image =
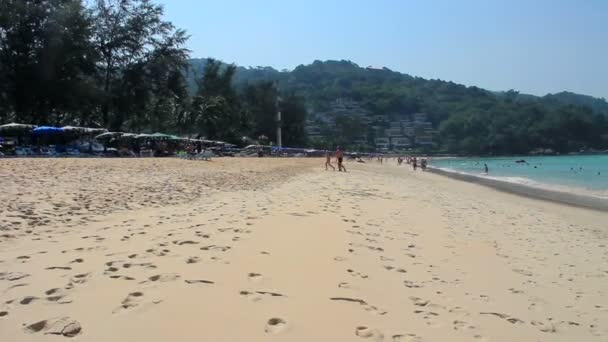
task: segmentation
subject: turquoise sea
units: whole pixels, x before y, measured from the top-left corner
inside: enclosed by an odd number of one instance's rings
[[[534,186],[577,192],[583,192],[608,198],[608,155],[569,155],[567,156],[531,156],[509,157],[475,158],[440,158],[431,160],[430,165],[446,170],[471,174]],[[484,175],[484,162],[488,167],[489,171],[488,175]],[[522,160],[526,162],[516,162]]]

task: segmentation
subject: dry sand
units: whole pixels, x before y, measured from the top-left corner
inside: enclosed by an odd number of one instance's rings
[[[43,341],[71,339],[85,341],[544,341],[608,341],[608,214],[520,197],[395,165],[347,163],[349,173],[324,172],[321,159],[220,159],[210,162],[155,159],[7,159],[0,163],[0,341]]]

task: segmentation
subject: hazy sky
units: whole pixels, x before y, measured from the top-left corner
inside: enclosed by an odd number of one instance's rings
[[[446,80],[493,90],[513,89],[538,95],[565,90],[608,98],[608,0],[374,0],[159,0],[165,7],[166,18],[192,35],[188,45],[194,57],[212,57],[244,66],[270,66],[280,69],[292,69],[299,64],[309,64],[315,60],[348,59],[362,66],[382,66],[416,76]]]

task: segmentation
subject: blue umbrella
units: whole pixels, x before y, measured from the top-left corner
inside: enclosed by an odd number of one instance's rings
[[[41,126],[32,130],[33,135],[50,135],[60,133],[64,132],[62,128],[61,128],[49,126]]]

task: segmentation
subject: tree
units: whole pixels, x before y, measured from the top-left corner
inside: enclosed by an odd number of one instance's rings
[[[1,107],[15,113],[15,120],[42,124],[57,123],[65,119],[64,112],[86,112],[88,103],[92,101],[91,80],[94,70],[95,53],[89,44],[90,30],[90,16],[79,0],[22,1],[6,0],[0,3],[0,68],[2,70]]]
[[[228,141],[237,142],[239,135],[238,129],[241,119],[240,105],[234,89],[232,85],[232,81],[236,68],[234,65],[229,65],[222,70],[222,63],[216,60],[210,59],[205,66],[203,75],[198,82],[198,91],[192,102],[192,112],[198,125],[200,131],[204,133],[207,138],[212,139],[222,139]]]
[[[151,104],[152,96],[162,92],[166,96],[168,75],[177,69],[185,69],[188,51],[182,47],[188,38],[184,31],[177,29],[169,22],[162,20],[163,7],[148,0],[95,0],[93,7],[93,41],[100,56],[98,77],[103,85],[103,93],[101,111],[103,124],[118,130],[127,119],[124,113],[125,109],[136,114],[134,121],[136,128],[147,122],[142,115],[153,107],[170,109],[171,106],[157,105]],[[152,72],[162,70],[161,76]],[[150,83],[150,77],[154,82]]]
[[[307,137],[305,127],[307,115],[307,111],[303,99],[294,95],[290,95],[280,100],[280,106],[282,118],[282,129],[283,143],[285,146],[298,147],[304,147],[307,143]]]

